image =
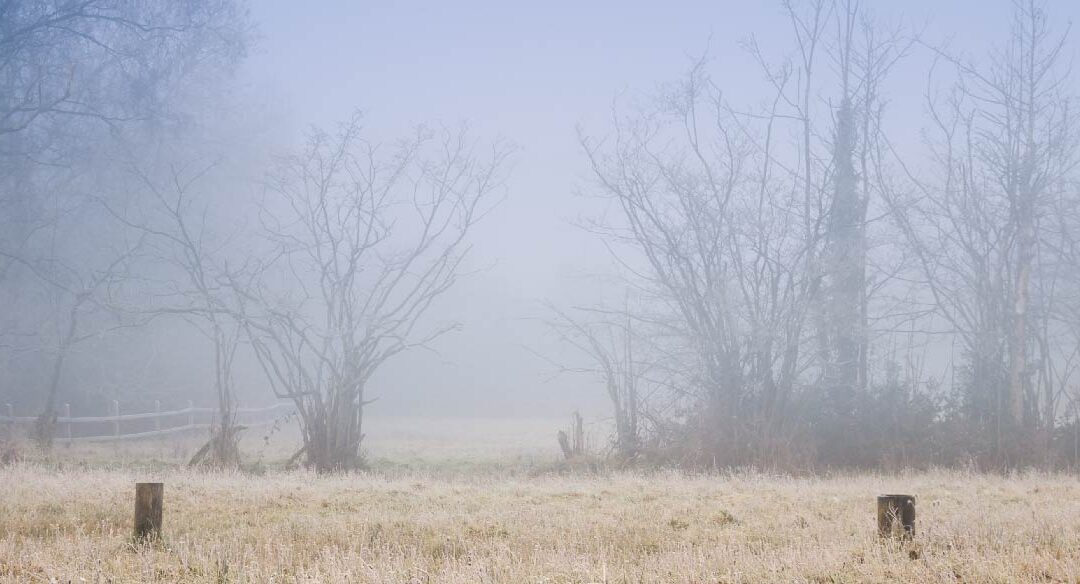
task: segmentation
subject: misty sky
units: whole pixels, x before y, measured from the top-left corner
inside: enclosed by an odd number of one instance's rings
[[[576,137],[577,124],[594,136],[606,132],[613,99],[633,103],[663,82],[677,80],[695,57],[708,54],[710,75],[732,101],[756,104],[761,73],[738,45],[751,34],[778,59],[791,45],[778,0],[630,2],[613,0],[525,2],[487,0],[417,1],[259,0],[251,5],[260,33],[259,46],[244,69],[244,84],[265,97],[295,145],[306,124],[333,125],[357,109],[363,110],[372,137],[392,140],[420,122],[455,124],[466,120],[481,139],[506,138],[519,147],[503,204],[475,231],[472,267],[483,270],[468,277],[433,312],[434,318],[461,320],[465,330],[437,344],[438,353],[418,353],[393,362],[374,381],[369,393],[380,398],[369,414],[560,416],[574,409],[602,412],[602,388],[592,379],[553,375],[554,369],[529,350],[557,356],[553,342],[540,340],[543,299],[562,305],[593,302],[603,283],[590,274],[611,269],[603,247],[572,224],[581,215],[598,211],[597,205],[579,194],[589,189],[585,162]],[[949,39],[957,51],[984,50],[1007,34],[1011,8],[1009,0],[866,0],[863,5],[885,22],[902,22],[924,31],[923,38],[934,45]],[[918,53],[890,79],[890,101],[898,115],[918,107],[926,86],[927,55]],[[1080,1],[1054,0],[1047,7],[1062,26],[1080,16]]]

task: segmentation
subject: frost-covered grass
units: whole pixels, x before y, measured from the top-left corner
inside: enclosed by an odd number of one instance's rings
[[[1031,473],[1005,477],[942,471],[895,475],[858,474],[813,478],[776,477],[750,473],[721,476],[689,476],[672,473],[617,473],[604,475],[450,474],[397,469],[361,475],[327,477],[272,471],[261,476],[199,473],[184,470],[78,469],[23,463],[0,470],[0,582],[450,582],[1002,582],[1080,582],[1080,477]],[[129,541],[134,481],[157,478],[166,482],[164,541],[158,546],[133,546]],[[875,530],[875,494],[900,491],[918,496],[918,534],[912,545],[879,542]]]

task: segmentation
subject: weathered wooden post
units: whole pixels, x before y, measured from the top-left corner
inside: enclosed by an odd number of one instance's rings
[[[878,531],[880,537],[891,537],[899,531],[899,535],[904,538],[913,538],[915,529],[915,497],[908,495],[891,494],[877,496],[877,509]]]
[[[572,447],[575,455],[583,455],[585,451],[583,423],[583,419],[579,412],[575,411],[573,414],[573,442]]]
[[[163,500],[163,483],[136,483],[134,526],[134,536],[136,540],[159,539],[161,535]]]
[[[69,403],[64,403],[64,411],[67,445],[71,446],[73,441],[72,436],[71,407]]]

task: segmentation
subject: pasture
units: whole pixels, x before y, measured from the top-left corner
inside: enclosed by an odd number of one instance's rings
[[[143,465],[150,453],[129,445],[110,462],[102,449],[93,463],[78,462],[61,447],[51,458],[26,460],[0,469],[0,582],[185,583],[355,582],[359,583],[468,582],[628,583],[633,582],[731,583],[810,582],[1080,582],[1080,477],[1033,473],[999,476],[951,471],[794,477],[748,472],[693,475],[665,471],[555,472],[553,439],[541,440],[546,422],[493,425],[398,420],[379,446],[386,455],[370,473],[334,476],[284,471],[271,464],[251,474],[191,472],[176,463],[186,446],[178,443],[161,460]],[[133,484],[141,479],[165,482],[164,530],[160,543],[134,544],[131,537]],[[887,492],[907,492],[918,496],[918,522],[913,542],[879,540],[875,523],[875,495]],[[536,443],[513,443],[508,437],[532,426]]]

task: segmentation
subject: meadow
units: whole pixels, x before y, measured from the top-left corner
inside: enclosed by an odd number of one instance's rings
[[[179,444],[154,464],[140,464],[148,455],[134,448],[85,462],[77,448],[0,467],[0,582],[234,582],[241,583],[348,582],[394,583],[539,582],[551,583],[630,582],[732,583],[801,582],[1043,582],[1080,583],[1080,476],[1023,472],[1007,476],[945,471],[791,477],[750,471],[698,474],[653,470],[559,470],[546,423],[497,425],[418,422],[411,429],[399,419],[380,445],[386,455],[370,473],[321,477],[302,471],[285,471],[272,464],[248,473],[211,473],[184,469],[173,460],[183,449]],[[136,544],[131,540],[133,482],[141,480],[165,481],[164,535],[160,543]],[[917,534],[912,542],[881,540],[876,534],[875,495],[900,491],[918,496]],[[536,443],[511,443],[509,435],[533,427]],[[438,439],[446,431],[455,439]]]

